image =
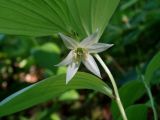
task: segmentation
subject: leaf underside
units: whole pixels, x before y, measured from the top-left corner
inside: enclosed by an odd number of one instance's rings
[[[26,35],[38,36],[51,35],[61,32],[66,34],[70,34],[77,33],[81,39],[82,38],[85,37],[90,34],[96,31],[97,27],[100,31],[100,36],[106,27],[111,17],[119,2],[119,0],[0,0],[0,32],[3,33],[11,34]]]

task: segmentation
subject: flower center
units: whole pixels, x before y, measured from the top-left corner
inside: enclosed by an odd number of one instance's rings
[[[83,59],[85,59],[87,52],[88,51],[84,48],[77,48],[74,53],[75,53],[74,56],[76,62],[79,62]]]

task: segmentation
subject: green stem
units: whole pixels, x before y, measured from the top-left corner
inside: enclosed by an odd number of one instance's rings
[[[145,76],[141,75],[141,78],[147,91],[150,101],[153,112],[154,116],[154,120],[158,120],[156,109],[154,103],[153,97],[150,89],[148,84],[145,82],[144,77]]]
[[[123,106],[119,95],[117,86],[112,74],[111,73],[110,71],[101,58],[98,54],[96,54],[94,55],[99,62],[101,64],[105,71],[108,75],[112,84],[114,91],[115,95],[115,99],[119,108],[120,112],[122,116],[123,120],[127,120],[127,117]]]

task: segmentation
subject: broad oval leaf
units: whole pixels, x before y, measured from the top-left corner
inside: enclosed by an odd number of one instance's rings
[[[145,74],[145,81],[148,83],[150,83],[152,79],[152,78],[154,75],[154,73],[158,70],[160,70],[160,52],[158,52],[152,59],[148,66],[147,67]]]
[[[99,35],[101,35],[102,34],[110,19],[119,2],[119,0],[0,0],[0,32],[9,34],[28,35],[40,36],[47,35],[51,35],[58,32],[62,32],[66,34],[78,33],[79,37],[81,38],[85,37],[90,34],[96,31],[97,27],[100,30]]]
[[[52,64],[57,64],[59,62],[60,54],[60,49],[56,44],[48,42],[49,43],[46,43],[41,46],[35,47],[37,48],[32,49],[32,54],[34,58],[37,65],[44,68],[47,68],[53,71],[54,72],[56,72],[57,68],[52,66],[54,65]],[[46,60],[47,58],[47,62]]]
[[[64,73],[63,75],[54,76],[41,81],[35,84],[29,86],[13,94],[5,99],[1,102],[0,103],[0,116],[3,116],[20,111],[35,105],[56,97],[68,90],[75,89],[90,89],[95,90],[107,95],[112,98],[113,97],[112,90],[102,81],[98,78],[90,74],[86,73],[80,73],[77,73],[75,77],[72,79],[70,83],[66,85],[65,82],[65,77]]]
[[[129,107],[126,109],[126,113],[128,118],[128,120],[147,120],[147,117],[148,109],[147,105],[143,104],[136,104],[138,105],[133,105]],[[118,120],[123,120],[121,117],[121,115]]]

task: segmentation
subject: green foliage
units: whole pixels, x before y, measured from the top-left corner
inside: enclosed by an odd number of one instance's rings
[[[4,57],[13,58],[20,56],[25,56],[27,55],[30,48],[30,46],[32,46],[33,45],[31,39],[32,38],[21,36],[16,37],[12,36],[4,36],[2,40],[0,41],[1,47],[1,51],[0,50],[1,55],[0,57]],[[2,51],[4,51],[4,55],[2,52]]]
[[[81,38],[85,37],[90,34],[96,31],[97,27],[100,31],[100,35],[102,34],[116,7],[119,2],[119,0],[100,0],[102,1],[96,0],[58,0],[60,1],[54,0],[36,0],[32,1],[18,0],[11,0],[7,1],[5,0],[1,0],[0,3],[0,32],[11,34],[30,35],[38,36],[49,35],[53,35],[54,33],[58,33],[60,32],[70,34],[72,35],[77,34]]]
[[[145,81],[148,83],[156,83],[156,80],[159,84],[160,82],[160,78],[158,77],[156,79],[156,76],[158,76],[158,71],[159,73],[160,71],[160,52],[158,52],[153,58],[150,62],[146,70],[145,75]],[[157,71],[157,74],[156,73]]]
[[[134,105],[127,108],[126,111],[128,119],[129,120],[147,120],[147,111],[148,107],[147,106],[143,104],[138,104],[140,105]],[[117,120],[122,120],[122,118],[120,118]]]
[[[139,99],[145,92],[145,87],[144,87],[142,82],[137,80],[132,80],[134,81],[131,81],[125,84],[119,89],[119,93],[121,97],[122,102],[124,106],[124,108],[128,108],[129,106],[133,105],[135,101]],[[120,116],[119,110],[116,103],[113,100],[111,108],[112,109],[112,113],[115,120],[116,118],[117,120],[118,116]]]
[[[36,63],[41,67],[51,69],[49,70],[54,70],[54,72],[56,68],[54,67],[53,66],[57,64],[60,60],[59,58],[60,56],[60,51],[59,47],[55,44],[51,43],[47,43],[43,45],[35,48],[32,50],[32,53]]]
[[[34,105],[41,103],[52,98],[54,98],[58,96],[68,90],[75,89],[92,89],[100,92],[109,96],[109,97],[113,97],[112,92],[112,90],[103,82],[97,78],[89,74],[83,73],[78,73],[68,85],[65,84],[65,75],[54,76],[46,79],[40,82],[27,87],[19,91],[5,99],[0,103],[0,116],[2,116],[17,112],[21,110],[23,110]],[[12,108],[13,109],[8,109],[8,108]]]
[[[105,43],[113,43],[114,47],[108,51],[101,54],[103,59],[111,70],[117,81],[121,98],[129,119],[130,120],[142,120],[153,119],[152,109],[147,107],[145,103],[150,104],[147,106],[151,107],[149,98],[146,90],[143,84],[140,80],[137,80],[140,75],[144,74],[144,78],[147,83],[147,87],[153,95],[153,101],[155,105],[156,112],[160,115],[159,106],[159,94],[160,78],[160,52],[160,34],[158,33],[160,30],[160,0],[126,0],[120,1],[120,4],[112,19],[110,19],[119,1],[120,0],[0,0],[0,32],[4,34],[0,34],[0,100],[4,100],[0,104],[0,114],[8,116],[0,118],[2,119],[11,120],[52,120],[56,119],[79,120],[94,120],[111,119],[110,115],[112,111],[112,115],[115,120],[120,119],[120,114],[116,104],[105,97],[105,95],[98,92],[83,90],[83,88],[97,90],[103,93],[103,92],[107,86],[101,81],[91,75],[80,73],[71,82],[69,86],[65,86],[65,75],[60,75],[66,73],[66,67],[54,67],[54,65],[58,63],[65,57],[68,52],[56,34],[60,32],[79,40],[94,32],[98,27],[100,31],[99,36],[103,33],[103,34],[100,40]],[[101,73],[104,81],[109,81],[102,69]],[[136,73],[137,65],[143,73]],[[105,87],[96,88],[97,83],[98,84]],[[81,66],[80,70],[85,71],[87,70],[82,66]],[[34,105],[31,109],[20,111]],[[17,111],[21,112],[14,114],[6,115]],[[28,35],[32,37],[24,36],[15,36],[18,35]],[[68,91],[75,88],[80,90]],[[105,29],[109,21],[110,20],[109,26]],[[45,37],[34,37],[36,36],[47,36]],[[71,85],[76,82],[76,86]],[[30,92],[34,89],[34,94]],[[61,84],[60,88],[56,85]],[[43,89],[38,89],[39,87],[43,87]],[[57,90],[60,94],[56,94]],[[9,34],[16,34],[14,35],[7,35]],[[42,80],[47,77],[49,78]]]
[[[77,91],[73,90],[69,91],[68,91],[62,94],[59,98],[60,101],[65,101],[74,100],[78,100],[80,96],[79,95]]]

